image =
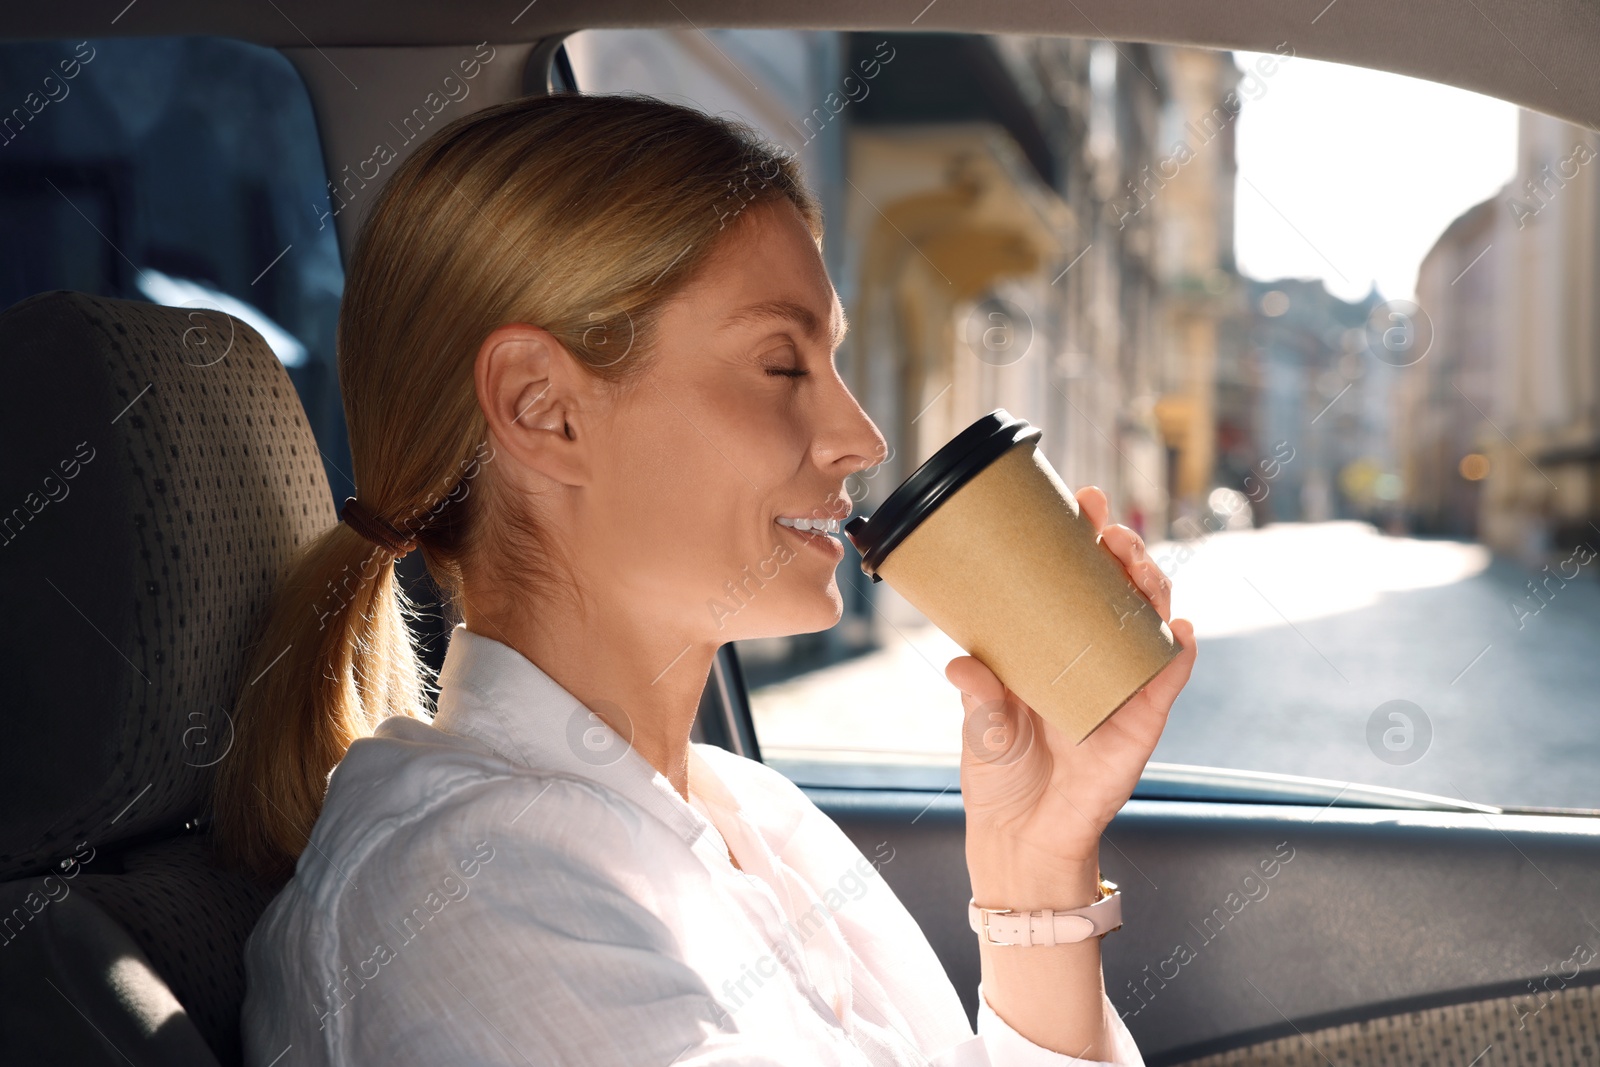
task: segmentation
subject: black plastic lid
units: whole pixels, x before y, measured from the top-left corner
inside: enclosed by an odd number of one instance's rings
[[[862,556],[861,569],[875,581],[881,580],[876,571],[886,557],[929,515],[952,494],[1015,445],[1040,439],[1042,430],[1002,409],[996,409],[962,430],[896,488],[870,518],[858,517],[847,522],[844,533]]]

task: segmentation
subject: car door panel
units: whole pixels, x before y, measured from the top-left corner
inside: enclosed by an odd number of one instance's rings
[[[1104,941],[1106,989],[1152,1066],[1289,1038],[1271,1057],[1300,1044],[1300,1062],[1323,1062],[1301,1034],[1399,1015],[1462,1046],[1474,1025],[1487,1020],[1504,1053],[1512,1040],[1578,1039],[1574,1062],[1594,1061],[1581,1042],[1583,1026],[1595,1028],[1596,932],[1590,917],[1600,915],[1600,820],[1584,817],[1134,799],[1120,813],[1106,833],[1101,869],[1124,890],[1125,926]],[[808,793],[864,851],[894,849],[880,871],[926,931],[971,1014],[977,1004],[978,946],[963,918],[968,895],[961,800],[955,792],[811,789]],[[1369,1025],[1344,1038],[1347,1052],[1372,1039]],[[1482,1046],[1459,1057],[1446,1062],[1469,1063]]]

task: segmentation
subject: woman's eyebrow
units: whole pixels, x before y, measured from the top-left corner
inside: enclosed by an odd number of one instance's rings
[[[769,300],[755,303],[732,312],[725,321],[724,328],[771,320],[789,321],[798,325],[807,337],[815,341],[827,340],[831,347],[837,347],[848,326],[841,306],[835,303],[837,314],[824,330],[820,319],[810,307],[791,300]]]

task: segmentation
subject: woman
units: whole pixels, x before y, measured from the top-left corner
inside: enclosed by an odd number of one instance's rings
[[[832,357],[845,321],[820,257],[821,215],[791,160],[723,120],[643,98],[562,96],[516,100],[458,119],[419,146],[379,193],[352,255],[338,334],[341,379],[359,494],[284,580],[241,697],[237,744],[218,784],[217,835],[234,862],[283,887],[249,942],[245,1035],[251,1063],[584,1064],[1137,1064],[1140,1054],[1103,993],[1098,938],[1041,948],[983,944],[981,1036],[975,1036],[929,944],[878,873],[894,843],[866,857],[790,783],[764,766],[688,740],[715,649],[728,640],[823,630],[841,616],[834,526],[851,508],[846,479],[882,460],[885,443],[838,376]],[[1000,751],[965,753],[961,772],[973,897],[988,908],[1075,909],[1096,901],[1098,835],[1129,795],[1194,660],[1192,628],[1172,624],[1186,652],[1081,746],[1069,745],[970,656],[947,667],[970,715],[1007,727]],[[438,679],[427,678],[412,649],[391,561],[416,547],[460,614]],[[1130,529],[1108,525],[1105,495],[1087,488],[1078,499],[1163,617],[1170,587]],[[737,612],[713,607],[732,581],[745,589]]]

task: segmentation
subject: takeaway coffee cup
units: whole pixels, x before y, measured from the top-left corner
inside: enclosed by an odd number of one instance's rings
[[[1102,543],[1071,492],[1035,446],[1043,431],[999,408],[964,429],[900,485],[871,516],[852,519],[844,531],[861,555],[863,573],[889,584],[965,650],[986,664],[1021,699],[1077,742],[1083,740],[1181,651],[1169,627],[1131,581],[1118,558]]]

